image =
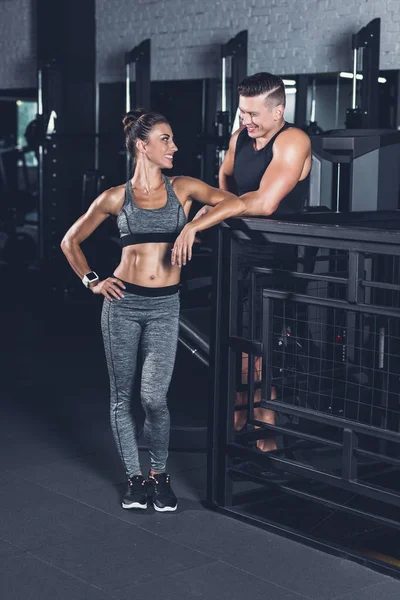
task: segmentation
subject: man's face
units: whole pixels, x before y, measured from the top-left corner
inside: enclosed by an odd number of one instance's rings
[[[281,105],[273,107],[269,103],[265,101],[265,94],[253,97],[249,97],[239,96],[239,105],[240,117],[243,125],[247,128],[248,136],[254,139],[268,135],[278,121],[283,117],[284,107]]]

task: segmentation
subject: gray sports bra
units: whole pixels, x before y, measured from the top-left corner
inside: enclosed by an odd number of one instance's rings
[[[137,244],[155,242],[167,242],[174,243],[179,234],[187,222],[187,219],[181,203],[178,199],[173,189],[169,179],[163,175],[164,180],[167,193],[167,200],[165,205],[156,209],[145,209],[137,207],[134,201],[130,180],[126,184],[125,199],[121,210],[117,218],[117,224],[120,234],[121,246],[124,247]]]

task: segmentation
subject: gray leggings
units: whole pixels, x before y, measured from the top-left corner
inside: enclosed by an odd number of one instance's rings
[[[141,401],[145,414],[144,435],[149,448],[151,469],[157,472],[165,472],[168,453],[170,420],[166,397],[174,367],[178,337],[179,319],[179,294],[171,287],[173,294],[160,296],[144,296],[124,290],[124,298],[111,301],[104,299],[101,321],[101,325],[110,380],[111,410],[111,424],[117,448],[121,457],[127,476],[131,477],[142,473],[139,460],[136,425],[131,412],[131,398],[137,362],[139,342],[141,342],[142,354]],[[142,294],[148,288],[136,288]]]

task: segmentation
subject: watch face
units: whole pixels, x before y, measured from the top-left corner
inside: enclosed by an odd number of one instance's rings
[[[96,274],[97,273],[91,272],[86,275],[87,280],[90,282],[97,280],[98,278]]]

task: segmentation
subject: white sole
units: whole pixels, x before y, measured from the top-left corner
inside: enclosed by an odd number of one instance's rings
[[[174,507],[168,507],[160,508],[153,504],[154,509],[158,512],[173,512],[177,510],[177,505]]]
[[[126,504],[122,503],[122,508],[127,509],[134,509],[132,508],[139,509],[147,509],[147,502],[145,505],[135,502],[136,503]]]

